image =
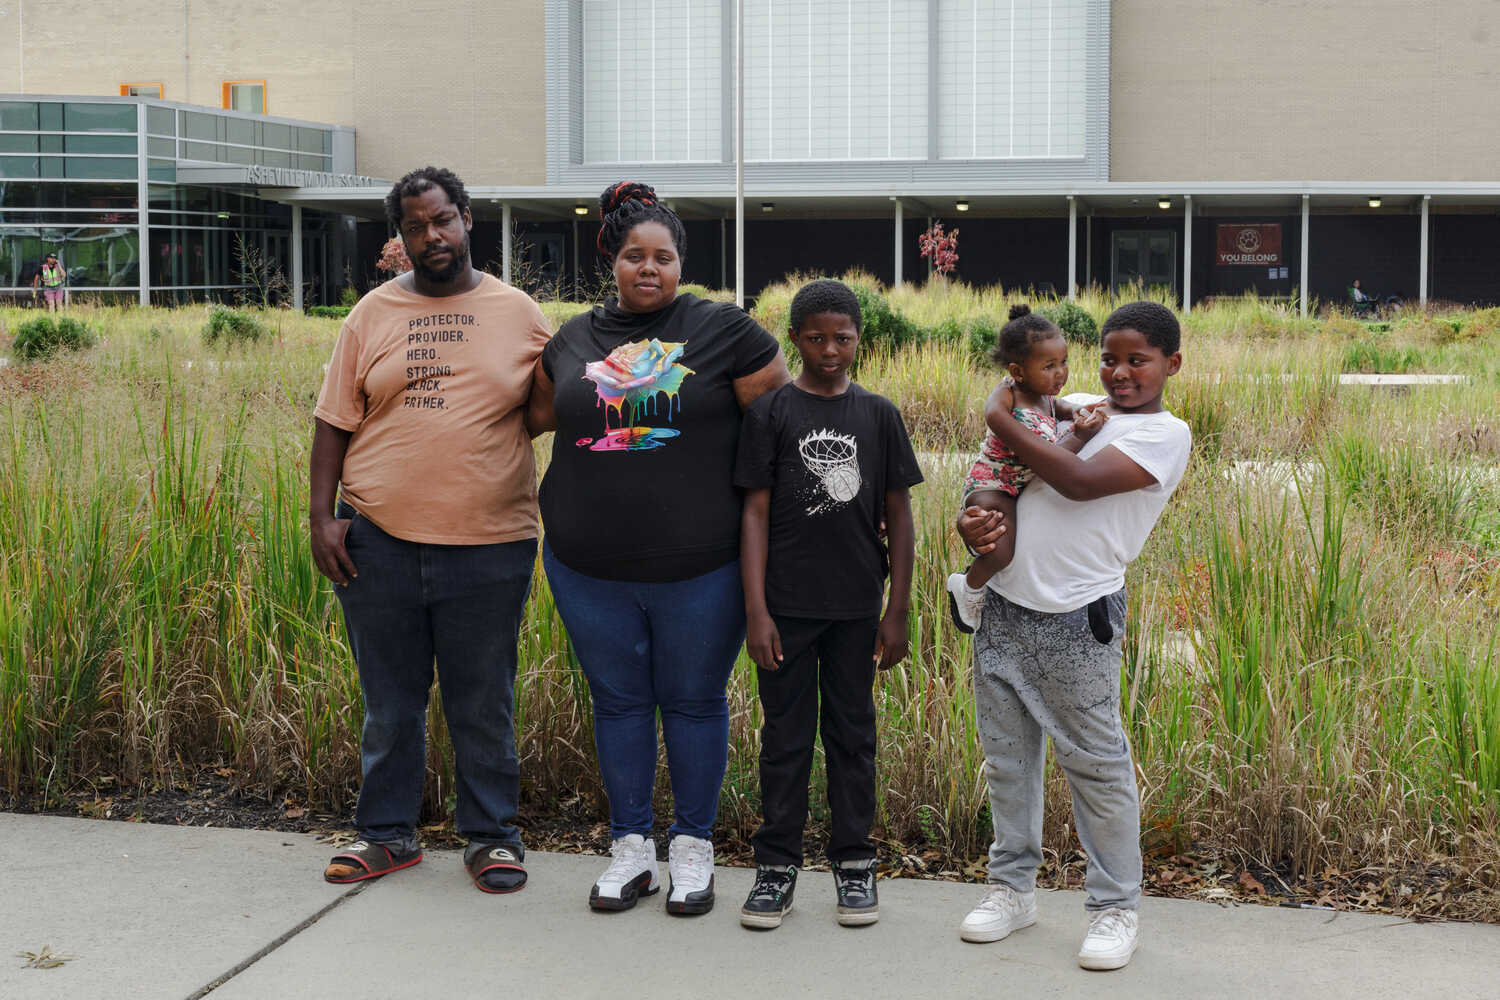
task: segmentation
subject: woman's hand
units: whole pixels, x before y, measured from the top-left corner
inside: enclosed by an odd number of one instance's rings
[[[771,671],[779,670],[784,658],[779,633],[770,614],[752,614],[747,621],[746,647],[751,659],[759,668]]]
[[[993,550],[999,539],[1008,529],[1004,522],[1004,514],[997,510],[987,510],[974,505],[960,510],[955,526],[969,551],[976,555],[983,555]]]
[[[908,655],[909,649],[906,614],[894,614],[889,611],[882,617],[877,633],[874,657],[878,670],[884,671],[896,666]]]
[[[345,547],[345,538],[353,520],[326,516],[309,521],[311,547],[316,566],[320,573],[339,586],[347,586],[351,579],[358,577],[357,570]]]

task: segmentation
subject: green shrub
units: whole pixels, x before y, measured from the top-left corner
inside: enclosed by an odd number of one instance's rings
[[[260,341],[269,331],[266,325],[256,316],[248,312],[215,304],[210,311],[209,319],[202,330],[202,338],[205,345],[213,346],[222,341],[228,344],[241,344]]]
[[[906,345],[917,343],[922,339],[920,330],[915,324],[894,310],[882,293],[863,284],[850,282],[850,286],[859,303],[863,322],[860,342],[868,347],[881,346],[893,350]]]
[[[356,288],[351,284],[342,287],[340,291],[339,304],[351,308],[357,303],[360,297]]]
[[[975,320],[968,330],[966,341],[969,353],[976,361],[988,361],[998,342],[1000,324],[987,317],[980,317]]]
[[[344,319],[352,310],[352,305],[341,305],[335,306],[315,305],[306,309],[309,316],[338,319]]]
[[[1389,346],[1367,341],[1361,341],[1346,346],[1343,357],[1343,370],[1347,372],[1376,373],[1405,373],[1421,368],[1423,363],[1420,351],[1411,346]]]
[[[1064,300],[1038,308],[1037,312],[1051,321],[1062,330],[1066,339],[1070,342],[1084,346],[1096,346],[1099,342],[1098,326],[1090,313],[1074,302]]]
[[[18,357],[24,361],[44,359],[63,349],[80,350],[93,345],[96,340],[86,324],[74,318],[65,316],[55,319],[44,316],[21,323],[14,338],[13,347]]]

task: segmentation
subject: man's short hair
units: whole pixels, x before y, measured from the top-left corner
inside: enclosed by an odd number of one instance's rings
[[[418,196],[432,187],[441,188],[460,213],[468,210],[470,205],[469,196],[462,181],[450,170],[429,165],[409,172],[395,183],[385,199],[386,216],[391,229],[399,232],[402,215],[402,202],[404,198]]]

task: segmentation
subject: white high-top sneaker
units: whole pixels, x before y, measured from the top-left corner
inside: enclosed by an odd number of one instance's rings
[[[960,631],[966,634],[973,634],[980,626],[987,596],[986,589],[974,590],[968,586],[965,573],[955,572],[947,578],[946,587],[950,600],[950,609],[953,621]]]
[[[669,864],[670,890],[666,908],[669,913],[684,915],[704,914],[712,909],[714,902],[714,852],[711,840],[679,835],[671,839],[669,847]]]
[[[640,895],[652,895],[659,890],[658,869],[654,840],[645,838],[638,834],[631,834],[614,840],[611,846],[612,862],[592,887],[589,902],[590,907],[597,910],[617,911],[631,909],[637,902]]]
[[[960,938],[966,941],[983,943],[1001,940],[1012,932],[1035,924],[1037,916],[1035,891],[1021,894],[1007,885],[996,884],[988,887],[985,895],[978,905],[966,916],[961,925]]]

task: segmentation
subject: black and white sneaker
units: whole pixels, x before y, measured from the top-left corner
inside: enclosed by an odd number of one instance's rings
[[[860,926],[875,923],[878,919],[878,901],[876,885],[876,859],[869,859],[834,863],[832,867],[837,895],[837,922],[844,926]]]
[[[672,837],[668,852],[670,887],[666,908],[668,913],[679,915],[696,915],[710,912],[714,903],[714,849],[710,840],[682,835]]]
[[[655,842],[636,833],[614,840],[611,846],[612,862],[594,885],[590,893],[589,904],[592,909],[606,911],[622,911],[634,907],[641,895],[651,895],[658,891],[659,887]]]
[[[785,914],[791,911],[797,873],[796,866],[757,865],[755,882],[741,910],[741,923],[744,927],[759,929],[774,929],[780,925]]]

